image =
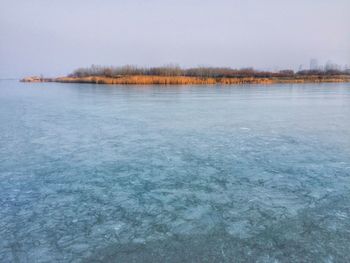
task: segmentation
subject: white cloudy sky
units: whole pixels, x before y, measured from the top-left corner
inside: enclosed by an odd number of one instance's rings
[[[310,58],[317,58],[322,63],[329,59],[340,64],[350,64],[350,0],[185,0],[8,0],[0,0],[0,77],[20,77],[25,75],[42,74],[51,76],[65,74],[80,66],[88,66],[92,64],[109,65],[119,65],[128,64],[157,66],[172,63],[176,63],[186,67],[199,65],[216,66],[230,66],[236,68],[251,66],[261,69],[290,68],[297,69],[301,63],[307,68]]]

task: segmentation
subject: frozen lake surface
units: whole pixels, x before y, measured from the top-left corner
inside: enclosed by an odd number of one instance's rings
[[[25,84],[14,81],[0,81],[0,262],[350,262],[350,84],[261,85],[233,86],[170,87],[154,86],[100,86],[85,84],[31,83]]]

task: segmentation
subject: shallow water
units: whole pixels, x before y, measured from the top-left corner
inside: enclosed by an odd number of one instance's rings
[[[350,84],[330,84],[214,87],[106,86],[48,83],[26,84],[15,81],[0,81],[0,262],[350,262]]]

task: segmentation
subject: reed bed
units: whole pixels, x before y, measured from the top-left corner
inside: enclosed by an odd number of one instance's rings
[[[333,82],[350,82],[350,76],[310,76],[287,78],[258,78],[254,77],[232,78],[206,78],[179,76],[131,76],[109,77],[88,76],[86,77],[61,77],[53,79],[46,79],[45,81],[68,83],[81,83],[104,84],[136,85],[213,85],[217,84],[228,85],[251,84],[262,84],[285,83],[310,83]]]

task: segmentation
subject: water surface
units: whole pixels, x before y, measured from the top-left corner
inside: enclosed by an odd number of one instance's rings
[[[16,81],[0,81],[0,262],[350,262],[350,84],[342,84],[215,86],[171,86],[108,86],[84,84],[20,83]]]

